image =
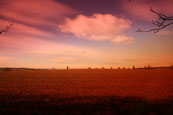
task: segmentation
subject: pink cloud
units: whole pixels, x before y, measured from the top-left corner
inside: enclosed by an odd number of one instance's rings
[[[127,37],[117,37],[120,36],[125,36],[124,33],[125,32],[129,29],[131,28],[131,21],[123,18],[119,18],[113,15],[109,14],[94,14],[91,16],[78,15],[75,19],[66,18],[65,21],[65,23],[58,26],[62,32],[75,34],[76,37],[84,39],[95,40],[101,41],[106,40],[112,41],[118,43],[126,41],[130,41],[134,39],[132,39]]]
[[[113,42],[118,43],[129,44],[134,42],[134,38],[133,37],[129,37],[124,35],[119,35],[121,36],[116,36],[116,38],[112,39]]]
[[[47,25],[52,24],[52,21],[48,20],[49,19],[56,20],[64,16],[75,13],[76,11],[73,9],[65,5],[60,3],[53,0],[6,0],[2,2],[3,4],[0,9],[0,15],[6,18],[7,19],[19,22],[19,23],[21,22],[29,24],[43,25],[41,24]]]
[[[157,19],[158,17],[154,13],[150,12],[150,7],[152,7],[155,11],[165,14],[169,16],[169,15],[173,15],[173,10],[171,10],[173,5],[173,1],[171,0],[152,0],[154,1],[148,0],[132,0],[132,2],[130,3],[126,1],[128,0],[122,0],[124,1],[120,1],[122,2],[122,6],[124,9],[126,11],[137,18],[144,20],[151,21],[153,19]]]

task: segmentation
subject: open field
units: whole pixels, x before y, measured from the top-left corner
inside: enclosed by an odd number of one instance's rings
[[[36,113],[41,114],[45,113],[74,114],[124,114],[165,114],[169,114],[173,113],[173,70],[116,70],[112,69],[108,70],[107,69],[97,70],[87,69],[85,70],[30,70],[8,71],[0,71],[0,109],[1,113],[24,113],[29,114]]]

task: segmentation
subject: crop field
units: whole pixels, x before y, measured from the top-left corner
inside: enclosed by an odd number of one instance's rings
[[[19,113],[28,114],[71,114],[169,114],[173,113],[173,71],[168,69],[166,70],[127,70],[105,69],[76,69],[72,70],[22,70],[0,71],[0,112],[3,114],[21,114]]]

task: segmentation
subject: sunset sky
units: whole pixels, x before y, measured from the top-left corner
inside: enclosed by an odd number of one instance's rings
[[[147,65],[156,66],[168,66],[173,64],[173,25],[161,30],[157,33],[147,32],[135,32],[138,28],[146,30],[156,27],[150,22],[153,20],[157,20],[157,16],[149,10],[151,6],[154,10],[169,16],[173,16],[173,0],[131,0],[130,4],[128,0],[0,0],[0,30],[4,29],[8,24],[13,24],[9,31],[0,35],[0,67],[18,67],[41,68],[66,68],[67,65],[71,68],[106,67],[111,67],[115,68],[120,67],[131,67],[134,65],[137,67],[142,67]]]

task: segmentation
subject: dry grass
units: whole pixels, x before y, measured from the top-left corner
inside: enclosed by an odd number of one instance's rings
[[[127,96],[136,96],[148,99],[164,99],[169,96],[173,96],[173,70],[67,70],[22,70],[20,71],[11,71],[7,72],[3,71],[0,72],[0,90],[1,94],[14,95],[53,95],[59,97],[68,97],[89,96],[113,96],[113,95],[126,97]]]
[[[162,109],[163,104],[159,105],[155,103],[159,100],[167,100],[167,108],[169,111],[173,107],[172,103],[173,91],[173,70],[105,70],[85,70],[30,70],[8,71],[0,71],[0,103],[6,108],[2,109],[2,110],[7,112],[9,107],[13,105],[12,103],[15,102],[18,106],[23,105],[32,106],[38,108],[43,107],[43,108],[53,104],[54,106],[60,108],[64,109],[59,112],[64,111],[68,111],[68,106],[72,107],[76,106],[82,110],[80,107],[84,107],[83,109],[87,107],[93,106],[97,107],[98,103],[101,111],[105,105],[109,108],[115,107],[111,104],[122,107],[121,109],[125,107],[124,104],[128,102],[128,106],[123,110],[132,110],[138,106],[142,106],[142,108],[150,107],[148,110],[152,108],[154,103]],[[26,106],[21,106],[25,112]],[[131,106],[132,103],[134,108],[129,109]],[[138,112],[144,111],[140,109]],[[67,104],[64,106],[61,104]],[[41,108],[40,111],[44,111]],[[106,111],[109,112],[109,109]],[[64,107],[67,109],[62,108]]]

